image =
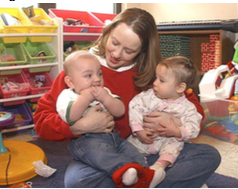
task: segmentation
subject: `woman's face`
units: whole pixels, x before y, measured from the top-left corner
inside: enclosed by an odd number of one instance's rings
[[[142,45],[140,40],[138,36],[130,27],[123,23],[121,23],[116,27],[112,30],[107,41],[105,51],[106,49],[106,58],[107,64],[110,68],[115,69],[116,69],[130,65],[133,63],[133,59],[140,53]]]

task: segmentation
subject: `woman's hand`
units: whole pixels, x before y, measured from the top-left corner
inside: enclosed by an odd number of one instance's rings
[[[70,126],[70,128],[72,132],[74,135],[78,135],[88,133],[105,133],[110,132],[113,130],[115,122],[113,116],[108,112],[102,112],[102,108],[98,105],[95,106],[90,108],[84,117],[78,120],[74,125]]]
[[[174,137],[181,138],[181,133],[179,127],[175,125],[173,118],[170,118],[170,123],[166,124],[168,123],[159,123],[161,127],[162,128],[153,128],[158,132],[159,136],[170,137]]]
[[[178,118],[173,117],[172,115],[164,112],[153,112],[143,117],[144,123],[143,123],[145,130],[150,130],[154,132],[153,138],[157,136],[170,136],[179,137],[177,136],[181,134],[179,129],[179,133],[177,132],[178,126],[182,125],[181,120]],[[173,120],[172,124],[171,121],[171,120]],[[171,128],[170,126],[171,124]]]

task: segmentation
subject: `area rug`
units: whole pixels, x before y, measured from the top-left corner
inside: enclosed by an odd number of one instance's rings
[[[43,149],[46,155],[48,161],[48,165],[53,168],[57,169],[57,171],[51,176],[47,178],[41,177],[42,176],[37,176],[29,180],[32,184],[33,189],[34,188],[64,188],[64,177],[65,171],[69,162],[71,158],[67,149],[68,143],[69,142],[56,142],[44,141],[43,139],[37,138],[36,140],[30,141],[31,143],[35,144]],[[208,180],[206,183],[207,184],[209,188],[238,188],[238,179],[233,178],[214,173]]]

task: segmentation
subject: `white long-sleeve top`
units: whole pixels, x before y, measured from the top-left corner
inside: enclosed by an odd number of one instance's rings
[[[143,116],[155,111],[165,112],[169,113],[175,117],[181,119],[182,125],[178,128],[180,128],[182,137],[176,140],[182,141],[190,139],[196,138],[199,133],[200,129],[200,124],[202,117],[197,111],[195,106],[184,96],[181,97],[173,101],[171,100],[162,100],[154,95],[153,89],[151,89],[142,92],[136,96],[132,99],[129,105],[129,113],[130,125],[133,133],[137,131],[143,130]]]

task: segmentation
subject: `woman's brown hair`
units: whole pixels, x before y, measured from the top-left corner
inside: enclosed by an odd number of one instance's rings
[[[131,27],[133,31],[137,34],[141,41],[142,45],[141,52],[135,57],[134,62],[136,62],[137,75],[134,79],[134,84],[142,90],[146,90],[150,87],[153,82],[155,78],[155,71],[156,65],[162,60],[159,47],[159,42],[157,30],[156,26],[155,21],[152,15],[146,11],[138,8],[130,8],[118,14],[110,24],[104,28],[102,35],[96,43],[98,50],[96,54],[104,58],[105,58],[105,47],[109,36],[112,30],[121,23],[125,23],[127,26]]]

